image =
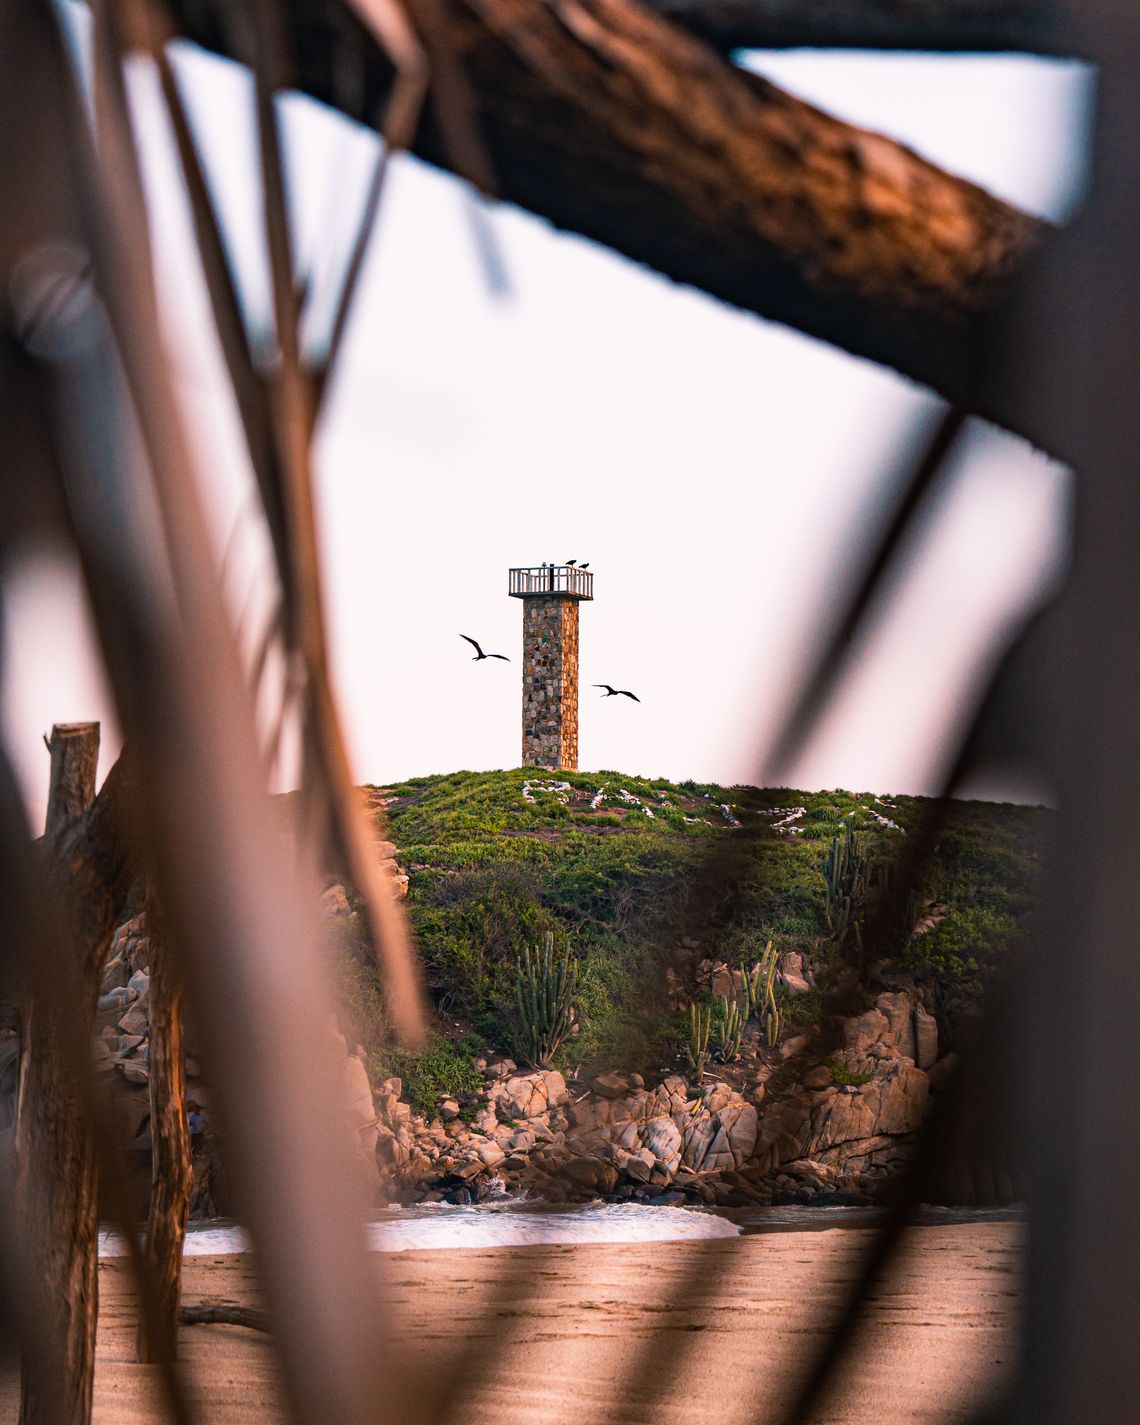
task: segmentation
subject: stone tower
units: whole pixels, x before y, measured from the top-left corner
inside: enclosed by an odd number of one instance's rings
[[[577,770],[578,754],[579,602],[592,599],[593,574],[573,566],[543,566],[536,568],[516,568],[509,571],[509,595],[523,599],[522,765]]]

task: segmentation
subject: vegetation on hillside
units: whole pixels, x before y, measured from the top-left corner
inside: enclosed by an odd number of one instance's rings
[[[854,826],[869,857],[891,861],[921,812],[921,799],[673,783],[609,773],[539,773],[529,770],[425,776],[382,790],[383,815],[410,876],[409,910],[442,1034],[488,1045],[526,1058],[517,1012],[518,968],[526,953],[551,937],[558,953],[571,951],[578,961],[576,1030],[560,1052],[571,1067],[607,1060],[650,1071],[673,1064],[691,1033],[688,1008],[668,1001],[663,990],[666,968],[705,956],[735,966],[760,960],[769,939],[779,951],[804,950],[823,980],[842,957],[831,919],[824,867],[836,839]],[[938,1006],[951,1015],[974,1002],[1022,930],[1031,905],[1048,816],[1042,809],[974,802],[954,806],[915,905],[920,933],[901,945],[892,967],[927,983]],[[784,1015],[805,1020],[818,1011],[818,995],[781,1000]],[[457,1072],[439,1039],[428,1051]]]

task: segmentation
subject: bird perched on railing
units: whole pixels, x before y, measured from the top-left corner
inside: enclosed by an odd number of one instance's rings
[[[621,696],[625,696],[635,701],[641,702],[638,696],[631,691],[615,689],[611,685],[605,684],[596,684],[592,686],[605,689],[604,697]]]
[[[505,655],[490,653],[485,653],[478,642],[474,639],[466,635],[460,635],[460,637],[472,645],[476,651],[475,656],[471,661],[479,661],[487,659],[499,659],[503,661],[512,661]]]

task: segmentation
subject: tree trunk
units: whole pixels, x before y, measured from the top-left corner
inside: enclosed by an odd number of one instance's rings
[[[50,1314],[43,1333],[54,1353],[45,1371],[23,1368],[20,1425],[59,1425],[63,1421],[83,1425],[91,1419],[98,1298],[97,1263],[98,1207],[94,1155],[83,1111],[57,1046],[58,1025],[50,1008],[29,1005],[22,1024],[16,1142],[21,1228],[25,1234],[37,1281],[42,1283],[41,1307]]]
[[[45,833],[49,846],[79,816],[94,802],[100,739],[99,723],[54,724],[47,745],[51,759]]]
[[[133,862],[122,833],[125,775],[118,764],[93,801],[99,734],[97,723],[53,730],[51,783],[44,848],[49,882],[66,910],[61,919],[72,933],[62,961],[74,967],[74,980],[53,998],[45,975],[24,998],[21,1018],[20,1071],[15,1142],[17,1198],[32,1280],[36,1282],[50,1356],[46,1362],[22,1362],[21,1425],[86,1425],[91,1420],[98,1297],[97,1248],[99,1215],[95,1159],[80,1090],[74,1080],[71,1035],[93,1031],[101,972],[114,927],[130,883]],[[80,1019],[67,1012],[67,994],[75,994]]]
[[[16,1143],[20,1212],[36,1261],[36,1280],[45,1283],[41,1306],[53,1315],[46,1335],[58,1352],[50,1370],[22,1371],[21,1425],[91,1419],[98,1298],[97,1259],[98,1209],[94,1154],[82,1108],[66,1070],[66,1057],[58,1048],[59,1019],[50,1006],[31,1000],[24,1007],[21,1028]],[[51,762],[44,848],[50,861],[65,831],[93,804],[99,745],[99,724],[54,725],[48,746]]]
[[[137,1342],[138,1360],[145,1363],[176,1359],[183,1249],[191,1186],[190,1140],[185,1110],[185,1065],[182,1032],[182,990],[152,897],[148,907],[150,945],[149,1018],[149,1092],[152,1164],[150,1205],[144,1252],[157,1286],[157,1310],[153,1333],[148,1332],[145,1315],[140,1317]]]

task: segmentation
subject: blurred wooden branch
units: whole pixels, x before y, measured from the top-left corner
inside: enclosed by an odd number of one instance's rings
[[[474,95],[475,119],[502,197],[714,296],[891,367],[932,388],[966,410],[1033,437],[1005,387],[988,390],[978,381],[975,356],[985,327],[1046,227],[981,189],[930,164],[899,143],[837,120],[744,70],[634,0],[565,0],[559,4],[509,0],[409,0],[408,8],[430,52],[441,27]],[[393,82],[394,67],[350,14],[333,0],[300,0],[289,6],[287,83],[366,123],[374,123]],[[173,0],[177,28],[188,37],[225,54],[234,50],[216,0]],[[445,101],[434,75],[427,115],[416,139],[415,152],[441,167],[454,167],[438,116]]]
[[[646,0],[655,11],[696,34],[718,49],[824,47],[963,52],[1021,52],[1046,55],[1074,55],[1083,52],[1071,0],[943,0],[936,5],[927,0]]]

